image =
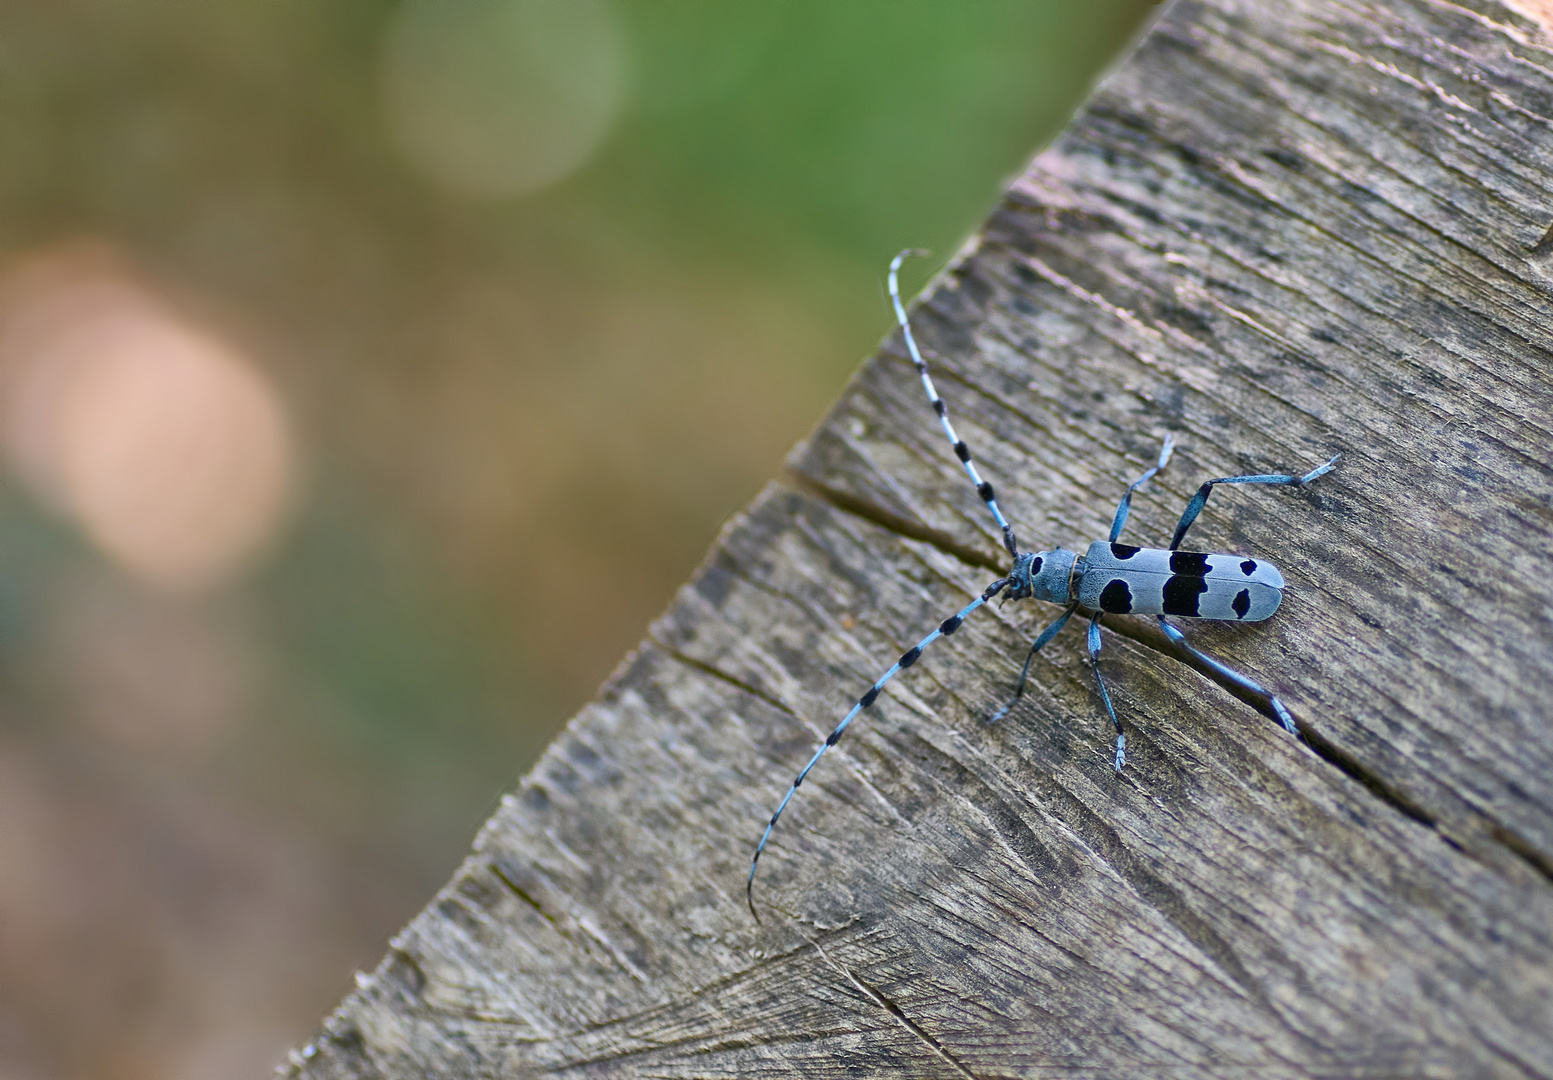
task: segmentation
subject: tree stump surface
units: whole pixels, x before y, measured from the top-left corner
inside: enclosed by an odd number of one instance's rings
[[[1218,488],[1187,545],[1272,560],[1290,582],[1281,612],[1260,625],[1182,624],[1195,643],[1284,696],[1307,737],[1301,741],[1172,656],[1149,622],[1111,617],[1102,664],[1128,734],[1129,762],[1120,775],[1077,620],[1034,661],[1030,693],[995,725],[1032,637],[1057,611],[1035,601],[986,606],[894,682],[803,785],[760,864],[758,926],[743,905],[750,850],[795,773],[847,708],[899,654],[1008,567],[995,528],[946,445],[896,335],[867,363],[779,480],[728,526],[694,580],[488,822],[463,866],[286,1068],[291,1077],[1487,1077],[1553,1077],[1553,318],[1553,50],[1538,23],[1492,1],[1178,0],[1007,197],[913,311],[943,397],[1026,546],[1078,549],[1105,535],[1118,497],[1174,433],[1176,458],[1137,499],[1124,540],[1161,547],[1201,480],[1240,473],[1305,471],[1341,451],[1338,470],[1304,489]]]

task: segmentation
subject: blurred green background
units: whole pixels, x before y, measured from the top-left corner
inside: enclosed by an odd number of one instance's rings
[[[495,800],[619,660],[700,559],[720,523],[760,488],[891,324],[880,286],[885,263],[905,245],[951,254],[1155,8],[1136,0],[696,2],[677,0],[10,0],[0,5],[0,828],[0,1078],[264,1076],[446,877]]]

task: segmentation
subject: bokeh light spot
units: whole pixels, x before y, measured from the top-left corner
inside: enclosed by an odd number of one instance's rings
[[[488,198],[516,197],[542,189],[569,175],[589,159],[605,139],[621,106],[628,53],[614,11],[602,0],[409,0],[399,11],[385,34],[380,83],[388,127],[408,160],[430,180],[457,194]]]
[[[44,501],[70,516],[112,561],[153,585],[181,591],[199,590],[225,581],[250,562],[277,530],[289,505],[293,466],[291,438],[279,398],[265,377],[224,342],[193,326],[97,253],[70,250],[30,260],[0,279],[0,442],[12,467]]]

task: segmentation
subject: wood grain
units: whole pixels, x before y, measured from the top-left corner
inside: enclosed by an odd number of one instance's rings
[[[1034,663],[1032,692],[1003,722],[989,725],[1049,608],[1029,602],[986,608],[891,686],[801,790],[762,863],[757,926],[741,897],[750,848],[799,765],[874,676],[1005,567],[993,527],[935,427],[896,337],[864,368],[778,481],[728,527],[695,579],[486,826],[462,869],[287,1067],[294,1078],[600,1076],[1553,1077],[1553,319],[1553,51],[1538,24],[1493,3],[1179,2],[1039,158],[912,315],[946,401],[1027,546],[1078,548],[1104,534],[1119,494],[1174,432],[1177,457],[1136,502],[1127,538],[1159,546],[1202,479],[1251,471],[1302,471],[1341,451],[1340,469],[1305,490],[1219,489],[1193,534],[1196,544],[1273,560],[1290,581],[1283,610],[1259,626],[1190,626],[1193,641],[1284,695],[1308,737],[1303,743],[1168,654],[1146,625],[1115,619],[1102,661],[1129,733],[1129,765],[1120,776],[1076,627]]]

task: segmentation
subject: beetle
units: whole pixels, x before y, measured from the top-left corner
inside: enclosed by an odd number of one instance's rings
[[[1012,527],[999,507],[993,486],[980,476],[968,446],[956,433],[915,341],[898,289],[898,271],[905,258],[926,253],[904,250],[890,263],[888,285],[897,321],[932,408],[956,456],[1001,531],[1004,545],[1014,562],[1008,574],[990,583],[976,599],[948,618],[905,653],[859,698],[798,774],[768,822],[752,856],[746,889],[748,907],[757,920],[752,891],[758,862],[779,819],[809,773],[839,740],[855,717],[873,705],[889,680],[914,664],[931,644],[958,631],[967,616],[1002,593],[1009,600],[1035,599],[1063,606],[1063,612],[1037,635],[1027,655],[1011,700],[989,718],[989,723],[1002,719],[1023,695],[1033,658],[1081,608],[1088,612],[1087,649],[1102,701],[1116,732],[1114,768],[1119,773],[1125,765],[1125,734],[1098,666],[1101,649],[1100,621],[1105,613],[1153,615],[1170,641],[1231,683],[1266,700],[1273,715],[1290,734],[1300,734],[1292,716],[1280,700],[1246,676],[1193,647],[1165,616],[1234,622],[1258,622],[1270,617],[1279,608],[1285,583],[1279,569],[1267,561],[1237,555],[1181,550],[1181,545],[1215,487],[1224,483],[1302,487],[1334,469],[1341,455],[1301,475],[1265,474],[1223,477],[1205,481],[1185,507],[1168,549],[1141,548],[1118,542],[1136,492],[1168,465],[1173,449],[1173,436],[1166,435],[1157,463],[1131,484],[1121,496],[1107,540],[1094,541],[1083,555],[1060,548],[1035,552],[1021,550]]]

